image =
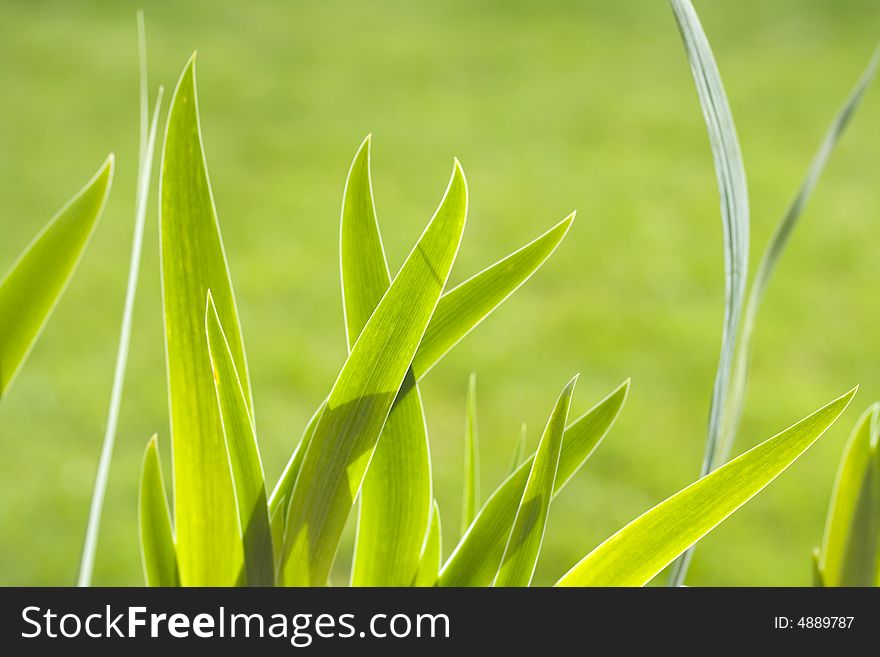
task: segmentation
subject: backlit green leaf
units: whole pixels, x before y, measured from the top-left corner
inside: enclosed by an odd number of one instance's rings
[[[457,160],[450,183],[439,208],[357,339],[333,387],[305,453],[289,506],[283,563],[285,585],[325,585],[346,519],[361,485],[381,431],[444,287],[459,247],[467,209],[466,182]]]
[[[801,421],[722,466],[651,509],[613,535],[572,568],[557,584],[563,586],[643,586],[678,556],[702,538],[771,482],[809,448],[842,413],[855,394],[855,388]]]
[[[194,56],[184,69],[172,99],[165,136],[160,179],[160,247],[174,475],[174,511],[180,579],[183,585],[235,585],[243,566],[243,550],[232,483],[206,342],[204,314],[207,291],[211,289],[252,419],[251,391],[241,332],[220,231],[208,177],[199,121]]]
[[[446,293],[442,296],[413,362],[413,371],[418,381],[454,346],[534,274],[551,255],[567,233],[575,217],[573,213],[542,235]]]
[[[828,513],[823,543],[819,557],[818,566],[824,586],[876,586],[880,553],[880,403],[874,403],[861,417],[847,443],[840,464]]]
[[[420,393],[410,370],[382,431],[361,489],[356,538],[350,582],[355,586],[407,586],[413,581],[430,521],[432,497],[431,470],[427,431]],[[341,216],[340,247],[344,315],[346,323],[347,347],[351,349],[391,282],[374,207],[370,169],[371,139],[367,137],[353,160],[346,183]]]
[[[98,222],[108,197],[114,170],[114,159],[111,153],[95,175],[42,229],[0,282],[0,399],[4,396],[40,334],[71,278]]]
[[[503,482],[486,502],[444,566],[439,583],[443,586],[488,586],[492,582],[499,567],[529,475],[534,458],[533,454],[521,464],[518,469]],[[584,464],[602,440],[616,419],[625,401],[629,387],[628,380],[581,417],[569,424],[565,431],[554,487],[554,495],[558,494],[565,485]]]
[[[243,542],[246,583],[251,586],[271,586],[275,583],[273,544],[262,464],[255,432],[249,408],[215,304],[209,289],[205,321],[208,346],[229,467],[234,489],[239,529]]]
[[[725,295],[723,328],[720,355],[713,388],[702,474],[709,472],[715,462],[721,428],[722,415],[730,385],[732,364],[740,325],[747,280],[749,244],[749,202],[746,178],[735,125],[718,68],[702,26],[690,0],[671,0],[672,8],[686,49],[709,137],[720,195],[725,269]],[[683,583],[690,559],[689,552],[674,567],[670,583],[675,586]]]
[[[149,441],[143,457],[139,490],[139,534],[141,553],[145,582],[147,586],[178,586],[179,582],[173,532],[155,434]]]
[[[574,388],[578,377],[576,375],[564,389],[551,414],[535,455],[525,488],[495,581],[494,586],[511,586],[524,587],[530,584],[536,567],[544,534],[555,482],[564,433]]]
[[[465,436],[464,481],[462,500],[462,513],[461,534],[463,535],[475,517],[479,502],[479,451],[476,402],[476,375],[472,373],[469,379],[467,395]]]

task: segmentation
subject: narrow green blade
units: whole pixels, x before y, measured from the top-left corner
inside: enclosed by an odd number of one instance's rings
[[[130,345],[135,301],[139,275],[146,219],[147,202],[151,187],[151,179],[159,116],[164,91],[163,87],[159,87],[151,121],[149,117],[146,42],[143,11],[139,10],[137,15],[140,73],[140,132],[139,161],[135,207],[134,232],[116,362],[105,431],[91,502],[77,586],[91,586],[101,520],[110,467],[115,443]]]
[[[184,69],[171,102],[165,136],[160,179],[160,241],[165,332],[174,473],[174,513],[181,584],[194,586],[235,585],[243,565],[243,548],[238,526],[238,517],[206,342],[204,315],[207,290],[212,290],[252,419],[251,391],[243,343],[230,278],[207,172],[199,119],[194,56]]]
[[[493,586],[520,587],[529,586],[532,580],[543,540],[550,505],[553,495],[565,427],[567,420],[574,388],[578,377],[576,375],[566,386],[555,405],[538,446],[500,566]]]
[[[226,336],[223,330],[215,304],[209,289],[205,320],[208,347],[229,468],[234,488],[239,529],[243,542],[245,569],[245,582],[250,586],[271,586],[275,583],[273,545],[263,470],[256,435],[248,405]]]
[[[713,529],[770,483],[810,447],[841,414],[856,393],[853,389],[801,421],[722,466],[654,507],[613,535],[578,563],[557,583],[561,586],[643,586],[677,557]]]
[[[420,380],[444,355],[499,306],[535,273],[552,254],[568,232],[575,217],[573,213],[539,237],[447,292],[442,296],[413,362],[413,368],[416,380]]]
[[[874,403],[861,417],[847,443],[838,470],[828,514],[823,542],[818,565],[825,586],[876,586],[880,553],[880,403]]]
[[[763,254],[750,290],[746,306],[741,335],[737,348],[730,391],[724,413],[721,439],[715,462],[716,466],[727,460],[735,440],[745,400],[751,350],[751,341],[758,311],[767,287],[778,262],[787,246],[790,237],[833,151],[875,75],[880,59],[880,49],[878,49],[842,107],[833,120],[819,148],[795,197],[777,226]]]
[[[171,521],[157,445],[157,438],[155,434],[149,441],[143,457],[139,490],[139,534],[141,553],[145,582],[147,586],[179,586],[177,562]]]
[[[432,500],[431,471],[427,431],[420,393],[409,370],[402,389],[385,424],[362,485],[358,515],[357,532],[350,581],[355,586],[405,586],[411,583],[418,566],[424,540],[429,526]],[[346,325],[347,347],[351,349],[391,282],[375,212],[370,169],[371,139],[368,135],[353,160],[346,183],[341,216],[340,244],[343,302]]]
[[[690,0],[671,0],[672,8],[686,49],[707,129],[715,166],[721,204],[725,277],[724,319],[720,355],[713,388],[702,474],[709,472],[715,462],[721,428],[722,415],[729,389],[735,347],[740,326],[747,279],[749,252],[749,200],[745,173],[735,126],[720,74],[705,33]],[[683,583],[690,560],[689,553],[674,567],[670,583],[675,586]]]
[[[356,341],[335,383],[306,452],[294,486],[288,514],[283,563],[285,585],[322,585],[326,583],[346,519],[362,483],[381,431],[445,285],[460,244],[467,208],[466,181],[457,160],[452,177],[441,205]]]
[[[114,168],[114,158],[111,153],[93,177],[42,229],[0,282],[0,400],[5,395],[40,334],[73,275],[101,215],[109,194]]]
[[[462,500],[461,534],[463,535],[474,519],[479,503],[479,449],[477,423],[476,396],[476,375],[472,373],[469,379],[467,397],[466,415],[464,465],[464,482]]]
[[[534,456],[532,455],[521,464],[517,470],[504,481],[486,502],[444,566],[439,583],[443,586],[489,586],[496,575],[527,483]],[[554,487],[554,495],[558,494],[565,485],[581,468],[607,433],[619,414],[628,393],[630,381],[626,381],[586,413],[569,425],[565,430]]]
[[[442,531],[439,507],[435,500],[430,525],[416,575],[413,581],[413,586],[420,587],[432,587],[436,584],[442,559]]]

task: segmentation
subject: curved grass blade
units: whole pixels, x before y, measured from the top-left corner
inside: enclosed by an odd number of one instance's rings
[[[708,473],[715,462],[721,428],[722,414],[725,407],[730,382],[734,351],[740,326],[747,279],[749,240],[749,202],[745,172],[734,122],[721,78],[706,35],[690,0],[671,0],[672,7],[686,50],[709,136],[720,194],[725,268],[725,293],[724,316],[721,351],[713,388],[702,474]],[[675,565],[670,581],[670,585],[680,585],[684,580],[690,560],[690,552]]]
[[[411,366],[418,382],[435,364],[472,330],[508,298],[543,265],[566,235],[575,217],[574,211],[561,222],[534,240],[447,292],[442,296]]]
[[[212,290],[253,422],[253,407],[244,347],[207,170],[199,120],[194,55],[185,67],[172,98],[165,135],[160,180],[160,249],[174,476],[174,508],[180,578],[183,585],[235,585],[243,564],[243,553],[232,483],[206,343],[204,315],[207,290]]]
[[[145,582],[147,586],[178,586],[179,582],[176,555],[172,526],[158,451],[157,438],[155,434],[149,441],[143,457],[139,490],[139,534],[141,553]]]
[[[164,91],[160,85],[154,107],[152,121],[148,124],[146,53],[143,12],[137,11],[138,24],[140,71],[140,99],[141,109],[138,183],[135,206],[135,224],[126,293],[108,415],[92,498],[77,586],[90,586],[91,583],[104,500],[115,441],[132,330],[134,306],[139,275],[147,206],[158,122],[158,117]]]
[[[819,555],[818,566],[824,586],[876,586],[880,553],[880,403],[874,403],[860,418],[846,445],[837,475],[828,514],[822,548]]]
[[[751,350],[751,341],[757,314],[769,281],[795,227],[833,151],[875,75],[880,59],[880,49],[878,49],[842,107],[832,122],[819,148],[795,197],[777,226],[763,254],[750,290],[746,305],[741,334],[736,353],[731,387],[724,414],[721,438],[714,466],[719,465],[727,460],[735,440],[745,400]]]
[[[463,535],[474,519],[479,503],[479,449],[477,425],[476,396],[476,376],[473,372],[469,378],[467,397],[465,439],[464,480],[462,503],[461,534]]]
[[[529,586],[532,580],[543,540],[547,518],[553,493],[565,427],[567,420],[574,388],[578,378],[577,374],[566,386],[555,405],[538,446],[500,566],[494,581],[493,586],[520,587]]]
[[[442,559],[442,531],[439,507],[434,500],[430,525],[416,575],[413,581],[413,587],[432,587],[436,584]]]
[[[497,573],[529,475],[534,458],[533,454],[521,464],[518,469],[503,482],[486,502],[442,569],[439,584],[443,586],[489,586]],[[554,497],[581,468],[601,442],[618,416],[627,396],[629,385],[628,380],[565,429],[554,487]]]
[[[789,428],[737,457],[649,510],[605,541],[570,570],[557,584],[561,586],[643,586],[678,556],[717,526],[770,483],[808,449],[843,412],[858,389],[853,389]]]
[[[114,157],[111,153],[93,177],[44,227],[25,250],[0,282],[0,399],[5,396],[20,368],[26,359],[72,277],[102,213],[110,190],[114,167]]]
[[[351,573],[352,586],[407,586],[413,581],[430,521],[432,499],[431,468],[427,431],[420,393],[410,370],[383,428],[361,488],[356,538]],[[351,349],[391,282],[375,211],[370,170],[371,139],[368,135],[354,158],[346,181],[341,216],[340,243],[343,307],[346,326],[347,348]]]
[[[247,402],[226,336],[221,325],[216,306],[209,289],[205,319],[208,349],[212,366],[214,383],[238,514],[238,524],[243,543],[246,583],[250,586],[271,586],[275,583],[273,544],[262,464],[255,431]]]
[[[293,491],[288,513],[283,564],[284,583],[290,585],[324,585],[327,580],[346,518],[359,491],[380,434],[444,287],[459,248],[467,209],[467,192],[463,171],[456,160],[452,177],[441,205],[356,341],[334,385],[307,449]]]

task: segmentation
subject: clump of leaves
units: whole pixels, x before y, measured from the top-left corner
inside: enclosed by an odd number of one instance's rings
[[[827,518],[822,546],[813,550],[814,582],[817,586],[880,586],[880,403],[874,403],[860,417],[845,447],[837,473]]]
[[[199,119],[194,58],[186,65],[172,99],[164,140],[160,178],[160,241],[173,463],[173,510],[168,503],[155,436],[150,440],[144,457],[140,493],[140,529],[145,578],[149,585],[253,585],[326,586],[346,520],[360,499],[351,583],[355,585],[525,586],[532,583],[552,499],[580,469],[612,426],[627,396],[628,380],[574,421],[569,418],[577,376],[562,389],[535,450],[479,506],[475,391],[472,381],[468,409],[468,452],[462,536],[445,561],[440,540],[441,513],[433,496],[429,440],[418,383],[446,353],[520,286],[546,261],[570,229],[573,214],[528,244],[452,289],[446,289],[467,221],[468,187],[457,159],[439,206],[399,271],[392,277],[385,257],[375,209],[370,171],[371,140],[368,136],[354,157],[343,192],[340,244],[343,306],[348,355],[334,384],[309,423],[276,486],[267,494],[243,338],[207,171]],[[559,585],[642,585],[779,475],[834,422],[855,394],[853,390],[643,514],[595,549],[560,580]]]

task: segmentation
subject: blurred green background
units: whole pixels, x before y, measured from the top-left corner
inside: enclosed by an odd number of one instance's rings
[[[365,134],[374,133],[373,172],[380,221],[392,269],[398,267],[439,201],[455,155],[469,176],[471,213],[453,282],[461,281],[578,209],[572,233],[540,273],[453,352],[423,383],[447,550],[459,524],[465,393],[468,372],[477,371],[484,494],[505,476],[522,420],[529,423],[532,448],[558,393],[574,371],[582,372],[573,410],[582,412],[628,376],[634,381],[629,401],[609,437],[553,507],[536,582],[550,583],[611,532],[697,477],[721,332],[723,277],[719,209],[710,152],[686,60],[668,4],[661,0],[385,2],[1,2],[0,9],[0,269],[4,270],[55,210],[90,176],[110,149],[119,155],[116,181],[103,221],[65,297],[0,412],[0,584],[70,584],[75,580],[112,377],[133,221],[138,116],[135,8],[146,6],[151,96],[160,82],[170,92],[190,52],[198,48],[200,100],[209,165],[248,348],[261,441],[268,475],[276,477],[313,409],[329,389],[344,357],[337,233],[342,187],[350,160]],[[850,428],[864,407],[880,395],[880,307],[877,302],[880,229],[880,89],[874,88],[834,156],[771,286],[759,320],[751,384],[737,451],[768,437],[860,382],[862,390],[844,418],[791,470],[701,543],[688,581],[695,585],[796,585],[810,582],[810,551],[820,538],[836,464]],[[880,4],[872,0],[750,0],[723,2],[696,1],[719,62],[738,124],[752,195],[752,265],[800,181],[825,128],[870,56],[880,32]],[[98,553],[96,584],[140,584],[135,487],[147,437],[158,431],[167,466],[169,455],[154,190],[123,411]],[[347,569],[347,548],[337,564],[339,583]]]

